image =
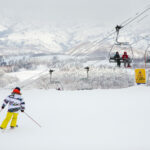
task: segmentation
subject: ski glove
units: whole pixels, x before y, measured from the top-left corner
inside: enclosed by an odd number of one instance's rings
[[[24,112],[24,110],[21,110],[21,112]]]
[[[0,107],[3,109],[4,109],[4,106]]]

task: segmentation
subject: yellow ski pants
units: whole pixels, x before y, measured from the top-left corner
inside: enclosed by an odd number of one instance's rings
[[[18,113],[11,112],[7,112],[7,115],[3,122],[2,121],[1,128],[5,129],[7,126],[10,120],[12,119],[10,126],[12,127],[16,127],[17,120],[18,114]]]

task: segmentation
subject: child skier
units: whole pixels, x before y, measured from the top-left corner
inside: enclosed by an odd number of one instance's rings
[[[19,111],[24,112],[25,108],[25,103],[22,98],[21,96],[20,89],[19,87],[16,87],[11,94],[12,95],[9,95],[5,100],[4,98],[4,102],[2,106],[2,108],[3,110],[8,103],[8,110],[6,118],[5,118],[0,127],[1,129],[5,129],[7,126],[10,120],[11,120],[11,122],[10,127],[12,128],[17,127],[17,119]]]

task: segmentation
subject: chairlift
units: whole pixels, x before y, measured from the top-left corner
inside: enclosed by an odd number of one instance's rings
[[[120,57],[124,54],[124,52],[127,52],[128,55],[132,64],[133,60],[133,51],[132,47],[129,43],[125,43],[121,42],[123,43],[114,43],[110,50],[109,55],[109,62],[112,63],[114,62],[115,64],[116,60],[114,58],[115,53],[118,52],[119,52]],[[121,63],[122,62],[124,61],[120,58]]]
[[[147,63],[150,63],[150,45],[149,45],[146,50],[145,53],[145,67]]]
[[[121,28],[122,30],[123,26],[116,25],[118,26],[115,27],[117,35],[116,36],[116,40],[112,47],[111,48],[109,52],[109,61],[110,63],[114,63],[116,62],[116,58],[115,60],[114,56],[116,52],[119,52],[120,58],[120,60],[121,64],[123,61],[122,57],[121,56],[125,53],[123,52],[127,52],[128,55],[130,59],[131,64],[133,61],[133,50],[131,44],[128,43],[130,42],[122,42],[118,41],[119,36],[119,32]]]

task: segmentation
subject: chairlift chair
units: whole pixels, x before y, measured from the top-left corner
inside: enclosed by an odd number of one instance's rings
[[[128,52],[127,53],[131,61],[132,64],[133,60],[133,51],[132,46],[128,43],[115,43],[111,48],[109,54],[109,62],[111,63],[115,63],[116,61],[114,58],[115,53],[118,52],[119,52],[121,60],[120,58],[120,61],[123,62],[122,58],[121,58],[124,52]]]
[[[109,54],[109,62],[111,63],[115,63],[116,61],[114,57],[115,53],[118,52],[119,52],[120,58],[120,62],[123,62],[122,57],[123,53],[126,52],[127,52],[128,55],[132,64],[133,60],[133,53],[132,46],[127,42],[120,42],[118,41],[120,29],[124,28],[123,27],[123,26],[116,25],[118,26],[115,27],[117,35],[116,36],[116,40],[112,47],[111,48]]]
[[[146,68],[146,64],[149,63],[150,63],[150,44],[145,51],[145,57],[144,55],[145,61],[145,66]]]

